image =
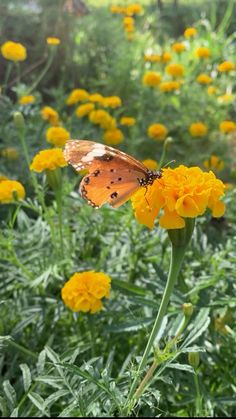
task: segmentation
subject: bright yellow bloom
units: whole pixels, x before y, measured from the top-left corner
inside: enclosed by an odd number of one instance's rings
[[[205,59],[210,57],[211,53],[209,49],[210,48],[204,47],[200,47],[196,49],[195,54],[199,59]]]
[[[171,61],[172,57],[170,53],[168,52],[163,52],[161,55],[161,62],[166,63],[170,61]]]
[[[197,34],[197,30],[193,27],[188,27],[190,28],[186,28],[186,30],[184,32],[184,36],[187,38],[191,38],[196,36]]]
[[[102,101],[102,105],[105,107],[116,108],[121,106],[122,104],[121,98],[117,96],[107,96],[109,97],[104,97]]]
[[[41,172],[45,170],[54,170],[58,168],[58,167],[62,167],[67,166],[67,163],[63,155],[62,149],[60,148],[56,148],[52,149],[44,150],[41,151],[34,157],[29,169],[37,172]]]
[[[143,9],[141,5],[136,3],[128,5],[126,9],[126,13],[128,16],[132,16],[137,14],[141,14],[143,11]]]
[[[180,43],[180,42],[178,43],[174,43],[171,48],[172,48],[172,50],[178,54],[179,54],[186,50],[186,47],[184,43]]]
[[[232,94],[226,93],[225,94],[218,97],[218,100],[219,104],[228,104],[232,102],[234,98],[234,96]]]
[[[24,199],[25,195],[25,190],[23,186],[20,182],[12,180],[2,180],[0,183],[0,203],[4,204],[9,203],[14,201],[15,199],[14,195],[16,195],[17,200],[18,199]]]
[[[57,111],[56,111],[52,108],[48,106],[46,106],[42,108],[41,113],[42,118],[47,121],[52,125],[58,125],[59,121],[59,115]]]
[[[129,16],[125,16],[123,22],[124,26],[127,27],[134,26],[135,21],[134,20],[133,18]]]
[[[150,55],[144,54],[144,60],[147,62],[160,62],[161,60],[161,56],[156,54],[148,54]]]
[[[124,136],[121,130],[116,128],[112,129],[110,129],[105,131],[104,134],[104,140],[106,144],[111,145],[115,145],[119,144],[124,141]]]
[[[207,91],[209,95],[213,95],[213,94],[217,93],[218,90],[217,87],[213,86],[209,86],[207,90]]]
[[[203,73],[199,75],[196,80],[199,84],[207,85],[211,83],[212,83],[212,78],[208,75]]]
[[[182,165],[175,169],[168,168],[162,170],[162,177],[146,188],[140,188],[131,198],[136,217],[139,222],[153,229],[155,219],[162,208],[163,214],[160,218],[159,223],[161,227],[168,229],[176,229],[185,227],[185,218],[194,218],[198,216],[203,215],[207,208],[211,210],[214,217],[221,217],[225,212],[225,204],[219,200],[223,197],[225,188],[222,181],[216,178],[213,172],[205,173],[198,167],[193,167],[189,168]]]
[[[148,127],[148,129],[147,133],[149,137],[154,139],[155,140],[161,140],[161,141],[165,139],[167,135],[168,131],[165,125],[157,123],[158,124],[153,124]]]
[[[82,101],[89,100],[89,94],[86,90],[82,89],[74,89],[70,94],[67,99],[66,102],[67,105],[73,105],[77,103]]]
[[[18,104],[25,105],[31,104],[35,103],[35,96],[31,95],[27,95],[20,97],[18,102],[20,103]]]
[[[110,114],[107,111],[100,109],[96,110],[93,110],[89,115],[89,120],[94,124],[96,124],[100,125],[104,123],[104,121],[106,121],[110,118]]]
[[[111,13],[118,14],[126,14],[126,8],[124,7],[114,5],[113,4],[110,8]]]
[[[230,133],[236,131],[236,123],[230,120],[225,120],[220,123],[219,128],[222,133]]]
[[[153,171],[157,170],[159,166],[157,162],[158,161],[156,161],[152,159],[145,159],[147,160],[143,160],[142,162],[148,169]]]
[[[89,101],[96,103],[101,103],[102,105],[104,98],[101,94],[97,93],[93,93],[95,94],[90,94],[89,97]]]
[[[160,84],[161,80],[161,75],[157,72],[151,71],[149,71],[145,73],[142,80],[144,85],[152,87],[155,87]]]
[[[1,52],[4,58],[8,60],[16,62],[20,61],[24,61],[27,57],[27,52],[25,47],[20,43],[16,43],[11,41],[6,41],[1,47]]]
[[[227,61],[226,61],[222,62],[222,63],[218,65],[218,71],[221,72],[229,72],[235,70],[235,64],[233,62]]]
[[[81,118],[87,115],[94,110],[95,106],[94,103],[88,103],[81,105],[78,107],[77,107],[75,112],[77,117],[80,118]]]
[[[224,166],[224,161],[219,157],[215,155],[211,155],[211,157],[203,162],[204,167],[209,170],[215,170],[219,171],[223,170]]]
[[[160,91],[165,92],[169,92],[177,90],[181,89],[180,88],[180,83],[176,81],[166,81],[161,83],[160,83],[159,87]]]
[[[185,70],[183,65],[176,63],[171,63],[173,64],[169,64],[166,68],[166,72],[170,75],[175,78],[182,77],[184,73]]]
[[[48,45],[59,45],[61,42],[59,38],[55,37],[48,37],[46,40]]]
[[[189,131],[191,135],[191,136],[196,137],[202,137],[206,135],[208,131],[208,126],[201,122],[197,122],[190,125],[192,126],[189,127]]]
[[[1,150],[1,155],[5,158],[11,160],[17,160],[19,158],[19,154],[17,150],[15,148],[11,147],[7,147]]]
[[[76,273],[67,281],[61,291],[61,295],[64,303],[73,311],[78,312],[78,311],[95,313],[101,310],[103,306],[101,301],[103,297],[109,298],[111,285],[110,286],[111,281],[110,277],[102,272],[86,271],[87,272]]]
[[[122,118],[121,116],[120,123],[122,125],[127,126],[131,126],[135,125],[136,121],[136,119],[132,117],[127,117],[123,116]]]
[[[47,129],[46,136],[47,141],[55,146],[60,147],[64,147],[65,143],[70,139],[70,134],[65,128],[61,127],[51,127]]]

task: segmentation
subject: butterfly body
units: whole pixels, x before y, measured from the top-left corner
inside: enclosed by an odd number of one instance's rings
[[[118,207],[124,203],[141,187],[146,187],[151,184],[157,179],[161,177],[161,171],[155,172],[149,170],[139,161],[127,154],[123,152],[99,143],[83,140],[71,140],[66,143],[64,152],[64,156],[67,162],[72,165],[74,169],[79,172],[85,168],[89,173],[82,180],[80,186],[80,192],[83,198],[93,207],[98,208],[107,202],[113,207]]]

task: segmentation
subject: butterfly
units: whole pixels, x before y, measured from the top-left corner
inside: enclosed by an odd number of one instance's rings
[[[162,174],[161,170],[156,172],[148,170],[144,164],[127,154],[117,149],[107,146],[103,144],[85,140],[68,140],[65,146],[64,153],[65,160],[78,172],[84,169],[88,170],[88,174],[84,176],[80,184],[79,190],[83,198],[94,208],[98,208],[107,203],[115,208],[120,206],[126,202],[140,187],[146,187],[153,184],[154,180],[161,178]]]

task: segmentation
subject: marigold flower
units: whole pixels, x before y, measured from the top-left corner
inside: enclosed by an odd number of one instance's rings
[[[10,160],[17,160],[19,158],[19,154],[18,152],[15,148],[11,147],[7,147],[1,150],[1,152],[2,157],[3,157]]]
[[[151,71],[149,71],[145,73],[143,77],[143,84],[147,86],[154,87],[155,87],[160,84],[161,80],[161,75],[157,72]]]
[[[193,27],[188,27],[190,28],[186,28],[186,30],[184,32],[184,36],[187,38],[191,38],[196,36],[197,34],[197,30]]]
[[[234,96],[232,94],[226,93],[223,95],[219,96],[217,100],[218,100],[219,104],[227,104],[232,102],[234,98]]]
[[[220,122],[219,128],[222,133],[227,133],[225,134],[230,133],[236,131],[236,123],[232,121],[228,120],[227,120]]]
[[[74,89],[70,94],[67,99],[66,102],[67,105],[73,105],[79,102],[84,101],[89,99],[89,94],[86,90],[82,89]]]
[[[95,106],[94,103],[88,103],[81,105],[76,109],[75,113],[78,118],[81,118],[87,115],[94,110]]]
[[[148,129],[147,133],[149,137],[154,139],[155,140],[163,140],[166,138],[168,131],[165,125],[157,123],[158,124],[153,124],[148,127]]]
[[[134,26],[135,21],[134,20],[133,18],[129,16],[125,16],[123,22],[124,26],[127,27]]]
[[[112,5],[110,8],[111,13],[118,14],[126,14],[126,8],[121,6]]]
[[[51,127],[47,129],[46,136],[47,141],[52,144],[58,147],[64,147],[65,143],[70,139],[70,134],[65,128],[61,127]]]
[[[58,125],[59,121],[59,116],[58,112],[53,109],[52,107],[46,106],[42,108],[41,113],[42,118],[47,121],[52,125]]]
[[[218,71],[221,72],[229,72],[235,70],[235,64],[233,62],[227,61],[226,61],[222,62],[222,63],[218,65]]]
[[[162,177],[158,179],[151,185],[146,188],[140,188],[131,198],[136,217],[139,222],[153,229],[155,219],[162,208],[163,214],[159,220],[160,226],[167,229],[177,229],[184,228],[185,224],[185,218],[194,218],[200,215],[203,215],[207,208],[211,210],[214,217],[221,217],[225,212],[225,204],[219,200],[223,197],[225,188],[222,181],[216,178],[213,172],[205,173],[198,167],[187,167],[182,165],[174,169],[168,168],[162,170]]]
[[[99,110],[93,110],[89,115],[89,119],[93,124],[97,124],[101,126],[107,121],[109,120],[111,116],[110,115],[108,112],[102,109],[97,109]]]
[[[127,126],[131,126],[135,125],[136,121],[136,119],[132,117],[127,117],[123,116],[122,118],[121,116],[120,123],[122,125]]]
[[[172,57],[170,53],[168,52],[163,52],[161,55],[161,62],[166,63],[172,60]]]
[[[12,180],[2,180],[0,183],[0,203],[4,204],[12,202],[15,200],[15,196],[19,199],[24,199],[25,195],[25,190],[23,186],[20,182]]]
[[[147,62],[160,62],[161,60],[161,56],[157,54],[148,54],[150,55],[144,54],[144,60]]]
[[[75,273],[65,284],[61,291],[61,295],[64,303],[72,310],[76,312],[80,311],[85,312],[95,313],[101,310],[103,306],[101,301],[103,297],[109,298],[110,293],[111,281],[110,277],[102,272],[87,271],[80,273]]]
[[[121,98],[117,96],[107,96],[109,97],[104,97],[102,101],[102,105],[105,107],[116,108],[121,106],[122,104]]]
[[[214,171],[215,170],[219,171],[223,170],[224,166],[224,161],[219,157],[215,155],[211,155],[210,158],[204,161],[203,164],[206,169],[210,170],[210,169]]]
[[[40,173],[41,172],[47,170],[54,170],[58,168],[58,167],[62,167],[67,166],[67,163],[63,155],[62,149],[60,148],[56,148],[52,149],[44,150],[41,151],[34,157],[29,169]]]
[[[170,75],[175,78],[182,77],[184,73],[185,70],[183,65],[176,63],[170,63],[166,68],[166,72]]]
[[[143,11],[143,7],[139,4],[136,3],[128,5],[126,9],[126,13],[128,16],[132,16],[137,14],[141,14]]]
[[[178,43],[174,43],[171,48],[172,48],[172,50],[178,54],[179,54],[186,50],[186,47],[184,43],[180,43],[180,42]]]
[[[62,42],[61,41],[59,38],[55,37],[48,37],[46,40],[48,45],[54,45],[52,46],[58,45]]]
[[[31,95],[27,95],[20,97],[18,102],[20,103],[18,104],[25,105],[31,104],[35,103],[35,96]]]
[[[21,43],[17,43],[12,41],[6,41],[1,47],[1,52],[4,58],[8,60],[16,62],[20,61],[24,61],[27,57],[27,53],[26,49]]]
[[[191,136],[196,137],[201,137],[206,135],[208,131],[208,126],[201,122],[197,122],[190,125],[192,126],[189,127],[189,131],[191,135]]]
[[[180,88],[180,83],[176,81],[166,81],[161,83],[160,83],[159,87],[160,91],[165,92],[169,92],[177,90],[181,89]]]
[[[158,161],[156,161],[152,159],[146,159],[141,162],[148,168],[148,169],[153,171],[157,170],[159,166],[157,162]]]
[[[124,136],[121,130],[116,128],[112,129],[110,129],[105,131],[104,134],[104,140],[106,144],[111,145],[115,145],[119,144],[124,141]]]
[[[199,75],[196,80],[199,84],[207,85],[211,83],[212,82],[212,78],[208,75],[203,73]]]
[[[101,94],[97,93],[93,93],[95,94],[90,94],[89,97],[89,101],[96,103],[101,103],[102,105],[104,98]]]
[[[196,49],[195,54],[199,59],[205,59],[210,57],[211,53],[209,49],[210,48],[204,47],[200,47]]]
[[[209,95],[213,95],[213,94],[217,93],[218,90],[217,87],[213,86],[209,86],[207,90],[207,92]]]

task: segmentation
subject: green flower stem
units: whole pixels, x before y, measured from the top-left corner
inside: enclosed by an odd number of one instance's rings
[[[51,66],[55,54],[55,50],[52,48],[48,57],[48,59],[45,66],[42,71],[39,75],[38,77],[29,89],[27,90],[26,95],[29,95],[38,85],[44,77],[48,71]]]
[[[197,371],[195,371],[194,378],[194,380],[196,391],[195,406],[196,412],[195,412],[197,417],[203,417],[204,415],[202,409],[202,397],[201,395]]]
[[[64,258],[64,251],[63,232],[63,223],[62,198],[62,191],[61,189],[57,189],[55,192],[55,194],[57,205],[58,217],[59,227],[60,245],[60,251],[62,259]]]
[[[16,349],[21,352],[28,356],[29,356],[35,359],[38,359],[38,355],[37,354],[33,352],[21,345],[15,342],[14,340],[10,339],[8,340],[8,344]]]
[[[11,62],[7,64],[7,66],[5,76],[4,82],[3,86],[5,90],[7,87],[9,78],[12,71],[13,66],[13,62]]]

